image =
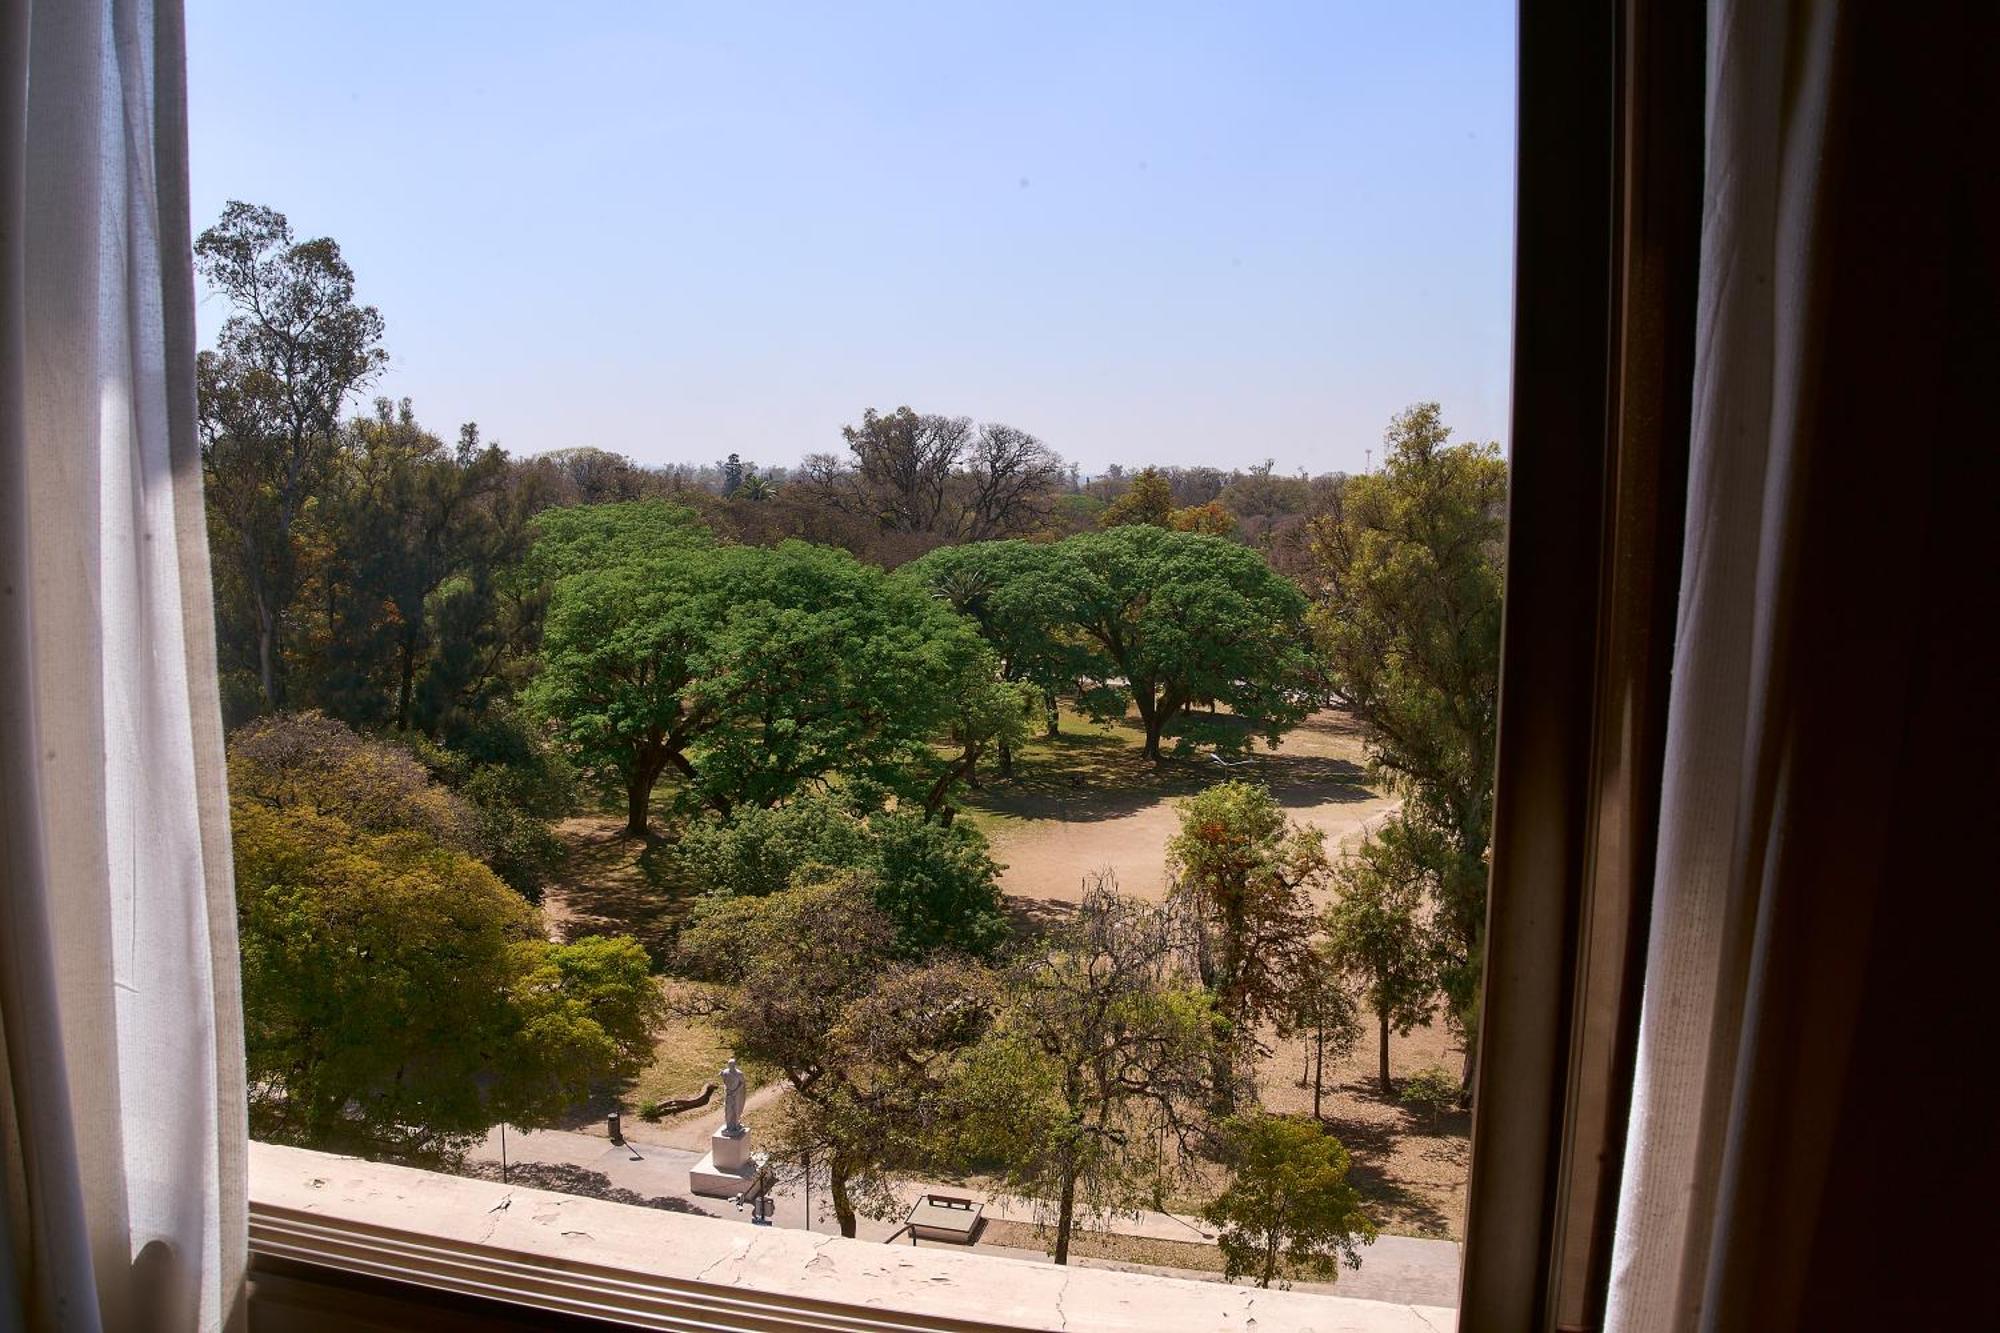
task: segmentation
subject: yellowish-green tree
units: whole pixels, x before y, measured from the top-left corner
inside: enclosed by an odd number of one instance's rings
[[[1466,1078],[1470,1079],[1485,912],[1486,854],[1491,827],[1507,467],[1496,444],[1453,444],[1437,404],[1424,402],[1395,417],[1386,435],[1384,461],[1379,471],[1348,479],[1312,530],[1315,635],[1331,691],[1367,728],[1370,760],[1404,797],[1405,851],[1419,859],[1436,908],[1431,939],[1454,1020],[1467,1045]]]
[[[1204,1209],[1203,1219],[1219,1228],[1226,1278],[1253,1277],[1258,1287],[1289,1286],[1280,1274],[1289,1268],[1326,1281],[1337,1275],[1339,1264],[1359,1268],[1359,1246],[1372,1243],[1377,1233],[1355,1187],[1347,1179],[1349,1161],[1344,1147],[1315,1121],[1259,1113],[1231,1121],[1224,1134],[1226,1160],[1232,1171],[1230,1185]]]

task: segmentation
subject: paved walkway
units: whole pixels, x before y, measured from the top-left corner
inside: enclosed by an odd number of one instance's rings
[[[505,1133],[506,1161],[523,1169],[515,1179],[529,1185],[747,1222],[750,1212],[724,1199],[699,1198],[688,1191],[688,1171],[703,1155],[673,1142],[648,1141],[669,1135],[680,1143],[704,1140],[720,1126],[720,1116],[698,1120],[699,1138],[689,1135],[685,1126],[668,1129],[628,1122],[626,1143],[616,1145],[603,1135],[559,1130]],[[1456,1306],[1459,1277],[1459,1245],[1454,1241],[1384,1235],[1363,1251],[1359,1270],[1343,1270],[1336,1284],[1298,1283],[1297,1289],[1334,1292],[1350,1297],[1422,1305]],[[1214,1238],[1201,1220],[1168,1213],[1144,1211],[1114,1216],[1108,1229],[1116,1234],[1198,1243]],[[834,1233],[823,1184],[812,1192],[814,1217],[808,1215],[806,1191],[796,1186],[775,1192],[775,1226]],[[939,1191],[982,1200],[988,1219],[1033,1222],[1033,1208],[1020,1200],[956,1186],[938,1186]],[[470,1161],[500,1165],[502,1158],[502,1131],[496,1129],[467,1155]],[[884,1241],[900,1227],[864,1217],[858,1220],[857,1238]],[[1205,1277],[1186,1271],[1079,1258],[1081,1265]],[[980,1250],[1045,1261],[1042,1253],[980,1243]],[[912,1197],[933,1187],[910,1186]]]

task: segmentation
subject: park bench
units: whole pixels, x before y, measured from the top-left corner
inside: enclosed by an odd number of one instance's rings
[[[914,1238],[929,1239],[970,1245],[981,1224],[984,1204],[970,1198],[931,1193],[922,1196],[912,1206],[905,1222]]]

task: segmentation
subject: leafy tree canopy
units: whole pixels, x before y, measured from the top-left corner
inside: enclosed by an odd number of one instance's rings
[[[1135,704],[1146,730],[1146,754],[1158,758],[1161,733],[1192,704],[1212,700],[1225,704],[1271,743],[1309,712],[1314,702],[1311,654],[1304,629],[1305,599],[1293,583],[1272,571],[1258,553],[1221,538],[1137,524],[1067,538],[1056,547],[1071,623],[1111,664],[1084,701],[1097,713],[1122,712],[1126,696]]]
[[[1311,945],[1314,924],[1313,893],[1330,875],[1321,831],[1289,822],[1266,786],[1232,780],[1215,785],[1180,803],[1180,828],[1167,845],[1167,865],[1173,877],[1172,901],[1188,910],[1196,926],[1198,969],[1220,1012],[1232,1022],[1236,1044],[1252,1045],[1258,1025],[1284,1016],[1318,962]],[[1219,1086],[1226,1097],[1232,1081],[1224,1077]]]
[[[1075,916],[1023,955],[1010,973],[1008,993],[990,1035],[968,1058],[957,1101],[969,1109],[968,1142],[1002,1161],[1011,1188],[1053,1210],[1053,1259],[1066,1264],[1072,1235],[1078,1224],[1104,1218],[1112,1209],[1158,1205],[1161,1194],[1199,1132],[1199,1115],[1212,1094],[1207,1074],[1218,1025],[1208,995],[1177,976],[1171,918],[1158,907],[1119,896],[1107,874],[1089,888]]]
[[[1341,1144],[1315,1121],[1259,1113],[1232,1121],[1226,1130],[1227,1158],[1233,1172],[1230,1185],[1203,1212],[1204,1219],[1219,1229],[1227,1279],[1251,1275],[1259,1287],[1289,1286],[1280,1276],[1284,1270],[1302,1271],[1325,1281],[1335,1276],[1341,1263],[1352,1269],[1360,1266],[1359,1246],[1372,1243],[1377,1233],[1355,1187],[1347,1180],[1348,1156]]]
[[[916,587],[839,552],[788,541],[774,549],[685,545],[560,580],[551,599],[544,630],[544,668],[528,694],[533,706],[553,721],[584,763],[621,780],[628,794],[628,829],[644,833],[652,786],[670,766],[679,774],[685,795],[727,816],[739,805],[769,806],[835,775],[897,791],[931,783],[938,758],[929,741],[947,729],[967,688],[995,676],[990,654],[972,629]]]
[[[1331,960],[1363,987],[1363,1001],[1378,1020],[1378,1077],[1384,1092],[1394,1091],[1389,1068],[1389,1033],[1404,1035],[1430,1018],[1437,998],[1438,975],[1425,904],[1430,872],[1423,857],[1412,850],[1423,831],[1400,817],[1392,819],[1339,863],[1336,872],[1338,898],[1326,917]]]
[[[1134,477],[1129,487],[1098,516],[1099,527],[1109,528],[1131,524],[1148,524],[1160,527],[1167,527],[1174,507],[1171,483],[1156,468],[1147,467]]]
[[[269,780],[272,737],[265,727],[232,754],[232,818],[253,1129],[262,1136],[319,1147],[431,1159],[453,1157],[500,1119],[526,1127],[550,1122],[601,1082],[628,1074],[648,1058],[661,1004],[642,949],[627,937],[593,939],[558,947],[543,937],[537,912],[466,851],[434,836],[434,788],[408,801],[409,757],[375,741],[319,746],[347,757],[288,768],[283,785]],[[370,773],[387,774],[383,798],[355,795]]]
[[[1495,444],[1451,444],[1437,404],[1425,402],[1397,416],[1386,433],[1384,464],[1377,473],[1347,479],[1330,514],[1313,522],[1312,547],[1318,594],[1313,622],[1333,692],[1368,727],[1371,760],[1404,794],[1407,821],[1440,834],[1408,845],[1435,852],[1431,869],[1450,952],[1444,978],[1462,1028],[1470,1022],[1485,915],[1485,854],[1491,823],[1501,610],[1506,465]]]
[[[859,811],[829,795],[808,795],[771,809],[744,808],[728,819],[691,822],[675,851],[676,861],[694,882],[714,896],[765,896],[823,876],[826,871],[859,871],[871,886],[875,905],[895,924],[897,953],[914,958],[944,948],[977,955],[990,954],[1005,939],[1006,925],[995,865],[984,837],[968,824],[942,825],[905,811]]]

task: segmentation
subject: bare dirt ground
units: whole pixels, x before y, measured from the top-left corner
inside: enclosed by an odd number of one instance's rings
[[[1157,901],[1166,894],[1165,845],[1179,825],[1175,802],[1221,780],[1241,778],[1267,784],[1292,818],[1325,831],[1331,853],[1394,810],[1397,800],[1367,785],[1362,736],[1346,713],[1330,710],[1316,714],[1286,736],[1274,751],[1257,742],[1249,759],[1225,766],[1203,755],[1151,764],[1141,754],[1142,733],[1133,719],[1102,726],[1069,714],[1061,737],[1035,740],[1017,756],[1013,782],[989,781],[985,789],[971,794],[972,817],[993,841],[995,858],[1003,863],[1002,889],[1034,911],[1056,910],[1079,899],[1085,876],[1108,867],[1116,873],[1121,891]]]
[[[1370,1026],[1355,1051],[1336,1063],[1329,1057],[1323,1079],[1322,1122],[1350,1153],[1349,1179],[1359,1188],[1381,1230],[1389,1233],[1462,1239],[1469,1157],[1470,1112],[1453,1110],[1432,1120],[1428,1112],[1384,1097],[1376,1080],[1374,1028]],[[1310,1084],[1301,1086],[1306,1043],[1273,1041],[1273,1052],[1259,1070],[1260,1097],[1266,1110],[1309,1116],[1313,1104]],[[1458,1074],[1463,1064],[1463,1050],[1439,1017],[1406,1038],[1391,1034],[1390,1069],[1396,1081],[1431,1065]]]

